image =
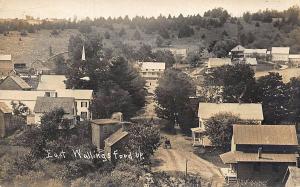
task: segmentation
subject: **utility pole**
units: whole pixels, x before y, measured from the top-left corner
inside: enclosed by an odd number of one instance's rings
[[[186,169],[185,174],[186,178],[187,176],[188,167],[187,169],[188,159],[186,159]]]

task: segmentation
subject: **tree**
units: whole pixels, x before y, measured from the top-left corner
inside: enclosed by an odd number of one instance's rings
[[[126,91],[128,91],[129,94],[132,99],[133,104],[135,105],[137,109],[144,107],[145,103],[146,90],[145,89],[145,81],[140,75],[124,58],[120,57],[116,57],[111,60],[110,71],[110,79],[122,89]]]
[[[230,16],[228,12],[222,8],[214,8],[214,9],[207,11],[204,13],[204,17],[216,18],[220,20],[221,26],[228,20],[229,17],[230,19]]]
[[[13,111],[13,114],[17,116],[19,116],[25,119],[26,119],[26,116],[30,113],[30,109],[23,103],[21,101],[17,101],[17,102],[12,101],[11,103]]]
[[[159,50],[154,53],[153,52],[154,59],[158,62],[165,62],[166,64],[166,68],[170,68],[171,67],[175,64],[176,60],[174,56],[171,51],[165,50],[166,51]]]
[[[205,87],[209,88],[210,87],[218,87],[222,88],[222,98],[223,102],[231,102],[235,103],[240,102],[253,103],[257,102],[256,87],[255,81],[254,72],[249,65],[243,64],[237,64],[233,66],[229,65],[222,66],[214,69],[209,73],[204,75]]]
[[[126,152],[130,152],[135,153],[138,149],[142,154],[143,152],[143,158],[142,160],[138,160],[138,164],[145,165],[149,165],[151,162],[151,157],[158,148],[160,144],[160,130],[156,127],[151,124],[152,123],[147,122],[145,123],[131,124],[126,127],[126,131],[129,133],[128,142],[126,141],[122,144],[119,147],[120,150]]]
[[[156,39],[156,45],[159,47],[161,47],[164,41],[163,40],[159,35]]]
[[[192,37],[190,36],[194,35],[194,31],[192,27],[191,29],[191,27],[187,25],[184,25],[179,28],[178,38]]]
[[[288,103],[288,94],[287,96],[288,91],[287,86],[283,83],[282,78],[283,77],[279,75],[279,73],[270,72],[269,75],[264,76],[259,78],[257,81],[257,85],[259,101],[262,102],[265,122],[269,124],[278,124],[282,122],[284,120],[288,113],[287,105]]]
[[[54,70],[55,74],[60,75],[65,75],[67,69],[67,65],[63,56],[64,55],[58,55],[54,60],[55,69]]]
[[[121,37],[127,34],[126,33],[126,32],[124,28],[122,27],[119,33],[120,38]]]
[[[288,106],[289,114],[288,121],[294,124],[299,124],[300,122],[300,78],[292,78],[288,84],[287,83],[289,98]]]
[[[252,19],[251,16],[250,12],[247,12],[243,14],[243,18],[246,23],[251,23],[252,20],[250,19]]]
[[[225,40],[220,40],[216,42],[212,48],[212,52],[218,57],[220,58],[221,57],[226,57],[232,48],[236,46],[237,44],[238,43],[234,40],[230,39],[223,39]]]
[[[110,39],[110,37],[111,37],[109,32],[107,30],[104,34],[105,39]]]
[[[196,67],[200,64],[202,63],[200,54],[199,54],[192,53],[188,54],[187,60],[191,67]]]
[[[232,125],[237,123],[240,119],[236,116],[233,115],[229,113],[219,113],[207,120],[205,124],[205,129],[206,129],[205,133],[214,146],[218,147],[224,150],[230,150],[231,140],[233,132],[233,130]]]
[[[142,39],[141,34],[138,30],[136,30],[133,35],[133,39],[136,40],[141,40]]]
[[[173,129],[176,122],[180,122],[179,124],[184,131],[195,124],[190,121],[182,121],[183,117],[186,113],[185,111],[190,108],[190,101],[189,97],[195,95],[195,86],[191,78],[186,74],[178,70],[172,69],[167,69],[161,79],[158,82],[158,86],[155,92],[155,98],[158,104],[156,111],[158,116],[169,121],[168,129]],[[194,120],[192,117],[188,120]],[[181,117],[181,119],[178,118]]]

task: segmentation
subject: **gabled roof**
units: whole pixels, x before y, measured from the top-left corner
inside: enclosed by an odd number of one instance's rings
[[[209,58],[208,63],[208,68],[212,68],[219,67],[225,65],[232,65],[231,59],[229,58]]]
[[[6,79],[11,78],[21,89],[25,90],[26,89],[31,89],[31,86],[26,83],[21,77],[13,75],[7,77],[3,80],[2,84]]]
[[[112,125],[119,124],[120,122],[119,120],[113,119],[107,118],[109,119],[95,119],[90,122],[92,123],[100,126],[103,125]]]
[[[289,57],[291,59],[300,59],[300,54],[290,54]]]
[[[245,61],[246,64],[253,65],[257,65],[257,61],[256,58],[246,58]]]
[[[65,89],[61,90],[56,90],[58,98],[59,97],[72,97],[76,99],[77,100],[91,100],[93,97],[93,90],[87,90],[71,89]]]
[[[264,119],[263,114],[262,105],[259,103],[209,103],[199,103],[198,113],[198,117],[205,120],[210,118],[219,113],[230,113],[234,115],[236,115],[242,120],[256,120],[261,121]]]
[[[118,130],[106,139],[105,141],[108,146],[111,146],[118,142],[128,135],[129,133],[125,131],[124,132],[122,128]]]
[[[37,97],[44,97],[46,91],[32,91],[14,90],[1,90],[0,93],[0,100],[13,100],[17,101],[20,100],[31,101],[36,100]],[[70,89],[66,90],[60,90],[54,91],[52,92],[57,92],[57,97],[71,97],[76,99],[77,100],[91,100],[93,96],[93,91],[91,90],[85,90]]]
[[[41,75],[40,80],[38,84],[37,90],[61,90],[66,89],[65,81],[67,80],[65,76],[66,75]]]
[[[267,54],[267,49],[245,49],[244,52],[246,54],[256,54],[254,53],[261,54]]]
[[[249,153],[238,151],[232,151],[220,155],[220,157],[224,164],[232,164],[240,162],[260,162],[283,163],[281,162],[290,163],[296,163],[298,154],[297,154],[289,153],[291,154],[285,153],[264,153],[262,150],[261,157],[258,157],[258,153]]]
[[[290,48],[291,47],[272,47],[272,55],[273,53],[276,54],[289,54]]]
[[[11,61],[12,60],[11,55],[0,55],[0,61]]]
[[[0,111],[2,111],[4,113],[12,113],[12,111],[4,102],[0,102]]]
[[[298,145],[297,135],[296,133],[296,129],[294,125],[234,125],[233,128],[233,143],[237,144],[258,145]]]
[[[151,69],[155,69],[155,70],[159,69],[164,70],[165,68],[165,63],[163,62],[142,62],[141,68],[142,70]]]
[[[231,52],[243,52],[245,49],[243,46],[239,45],[238,45],[232,49]]]
[[[34,112],[37,113],[44,113],[49,112],[52,110],[60,108],[64,109],[65,113],[70,114],[74,114],[75,103],[75,99],[74,98],[62,97],[38,97],[34,108]]]

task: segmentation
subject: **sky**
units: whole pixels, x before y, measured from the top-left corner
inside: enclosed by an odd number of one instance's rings
[[[83,18],[88,17],[92,18],[97,17],[116,17],[128,15],[129,17],[133,17],[137,15],[149,17],[153,16],[156,17],[161,14],[166,16],[169,14],[177,16],[181,13],[184,15],[202,14],[207,10],[218,7],[221,7],[227,10],[232,16],[241,16],[245,11],[255,12],[259,10],[269,9],[284,10],[294,5],[300,5],[300,0],[0,0],[0,18],[23,18],[27,15],[43,18],[73,18],[75,15],[79,18]]]

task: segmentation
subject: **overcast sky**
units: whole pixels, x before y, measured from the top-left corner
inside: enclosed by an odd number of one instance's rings
[[[170,14],[173,15],[177,15],[181,13],[184,15],[198,14],[203,14],[206,10],[218,7],[222,7],[228,10],[231,15],[235,16],[239,16],[246,11],[254,12],[258,10],[267,8],[272,9],[283,10],[295,5],[300,5],[300,0],[0,0],[0,18],[22,18],[26,15],[31,15],[35,17],[46,18],[72,18],[75,14],[78,18],[91,17],[109,17],[107,16],[115,17],[129,15],[131,18],[137,15],[150,17],[151,16],[166,15]]]

